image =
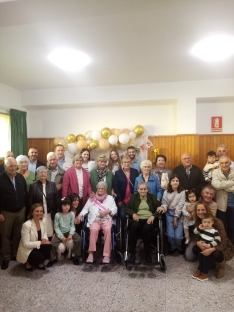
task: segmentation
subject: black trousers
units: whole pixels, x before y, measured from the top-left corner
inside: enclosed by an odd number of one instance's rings
[[[154,220],[153,224],[149,224],[147,223],[147,219],[140,219],[138,222],[134,221],[131,222],[129,226],[129,251],[131,255],[135,255],[135,251],[138,237],[140,233],[142,236],[143,241],[144,245],[144,249],[146,256],[150,255],[150,249],[151,238],[153,230],[157,227],[157,219]]]
[[[33,249],[29,255],[28,259],[28,263],[32,266],[34,265],[38,266],[40,264],[45,263],[43,262],[47,259],[50,259],[50,255],[51,249],[52,248],[51,244],[44,244],[46,245],[41,245],[39,249]]]
[[[210,260],[214,261],[216,263],[222,263],[224,260],[224,255],[222,251],[215,251],[209,255],[210,259]],[[196,244],[193,248],[193,253],[197,256],[199,257],[201,250]],[[204,272],[199,269],[201,272],[206,273]],[[200,262],[200,257],[199,260]]]

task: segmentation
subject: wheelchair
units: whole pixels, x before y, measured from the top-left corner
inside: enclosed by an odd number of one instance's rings
[[[108,263],[98,262],[96,254],[98,253],[98,247],[100,246],[97,246],[97,250],[95,254],[94,261],[93,263],[97,263],[105,265],[113,264],[118,263],[123,263],[123,256],[121,251],[120,250],[119,240],[119,236],[117,232],[116,231],[116,225],[118,221],[118,219],[115,215],[114,217],[111,232],[111,241],[112,245],[111,250],[111,259],[110,263]],[[88,219],[88,215],[85,215],[81,231],[82,245],[82,259],[83,263],[86,263],[87,255],[88,257],[89,240],[90,230],[88,226],[87,227]],[[103,233],[101,229],[98,236],[97,245],[103,245]],[[92,262],[87,264],[92,265]]]
[[[162,216],[160,213],[158,216],[158,228],[156,228],[152,231],[151,238],[151,244],[150,242],[151,250],[154,251],[157,255],[157,260],[153,262],[152,263],[152,264],[145,263],[144,265],[155,266],[159,265],[162,271],[166,271],[166,265],[164,252],[165,248],[164,242],[165,240],[165,236],[163,223]],[[127,270],[130,270],[131,267],[135,265],[139,265],[141,263],[130,263],[129,260],[129,253],[128,249],[129,249],[128,245],[129,235],[129,225],[131,221],[129,215],[126,215],[127,219],[125,229],[125,249],[123,259],[124,257],[124,263]],[[138,238],[136,247],[137,247],[143,243],[142,237],[140,235]]]

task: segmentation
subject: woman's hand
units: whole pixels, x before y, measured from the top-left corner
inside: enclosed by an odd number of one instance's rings
[[[56,188],[57,191],[61,190],[62,186],[62,184],[58,184],[57,183]]]
[[[75,219],[75,224],[80,224],[80,223],[82,220],[82,216],[78,215]]]
[[[148,218],[147,223],[148,224],[153,224],[155,218],[156,217],[152,216]]]
[[[139,216],[138,218],[137,214],[134,213],[132,216],[133,220],[136,222],[140,221],[139,220]]]
[[[102,211],[99,213],[99,217],[102,218],[109,214],[110,212],[110,210],[104,210],[106,211]]]
[[[174,217],[173,220],[173,226],[174,228],[178,227],[177,221],[177,217]]]
[[[116,197],[117,196],[112,188],[111,192],[111,196]]]
[[[68,238],[67,236],[67,241],[71,240],[72,238],[72,234],[69,234]]]
[[[2,214],[0,214],[0,222],[4,222],[5,220],[4,215]]]
[[[65,244],[67,242],[67,238],[64,237],[60,240]]]
[[[47,244],[51,244],[51,242],[47,239],[42,239],[41,242],[42,245]]]
[[[91,198],[93,198],[95,195],[95,193],[93,192],[88,196]]]
[[[157,212],[162,213],[164,213],[164,207],[161,206],[157,208]]]
[[[203,241],[199,241],[198,240],[197,245],[203,252],[205,249],[209,249],[211,247],[209,246],[211,245],[207,244]],[[208,245],[208,247],[206,246]]]
[[[215,248],[208,248],[204,250],[200,253],[203,254],[204,256],[208,256],[215,251]]]

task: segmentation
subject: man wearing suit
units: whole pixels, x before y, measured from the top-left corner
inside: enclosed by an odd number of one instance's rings
[[[181,159],[182,165],[176,167],[173,171],[174,174],[177,174],[180,181],[180,185],[187,191],[192,189],[196,189],[197,192],[200,196],[200,194],[202,187],[205,183],[205,181],[201,170],[196,166],[192,164],[192,158],[190,154],[186,153],[182,154]]]
[[[41,162],[37,159],[38,157],[38,149],[34,147],[33,147],[29,149],[28,153],[29,161],[28,166],[28,170],[33,172],[36,173],[36,169],[41,166],[47,166],[42,162]]]
[[[3,160],[4,160],[9,157],[14,157],[14,155],[12,151],[7,151],[5,154],[5,156]],[[4,173],[5,167],[4,163],[0,165],[0,175],[3,171]]]
[[[28,197],[27,188],[26,183],[24,178],[20,173],[16,173],[17,165],[16,160],[12,157],[8,157],[5,161],[5,170],[0,176],[0,230],[2,241],[2,245],[3,261],[1,265],[1,269],[4,270],[8,268],[11,257],[11,240],[12,242],[12,252],[13,260],[15,260],[20,239],[21,235],[21,227],[25,220],[25,213]]]

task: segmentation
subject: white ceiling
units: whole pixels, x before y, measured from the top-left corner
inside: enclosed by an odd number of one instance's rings
[[[234,0],[68,0],[25,0],[0,2],[0,82],[20,90],[55,88],[152,83],[178,81],[234,78],[234,56],[225,61],[214,63],[206,63],[194,58],[190,53],[191,47],[197,42],[207,36],[218,34],[226,34],[234,36]],[[92,62],[86,69],[76,73],[67,73],[47,62],[47,55],[57,47],[67,47],[74,48],[86,53],[92,58]]]

